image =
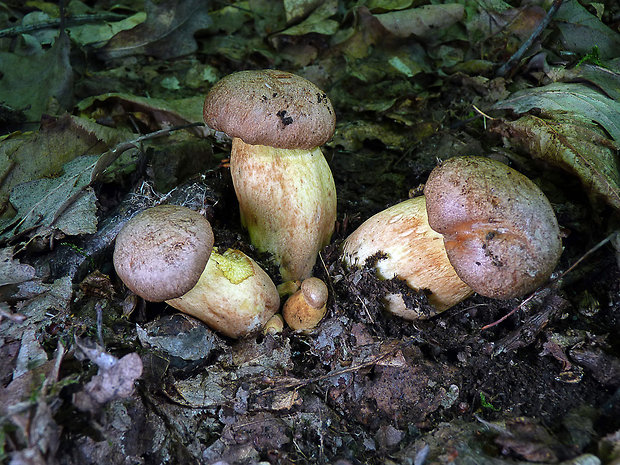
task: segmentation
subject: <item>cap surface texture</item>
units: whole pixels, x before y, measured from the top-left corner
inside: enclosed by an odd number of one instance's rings
[[[286,149],[309,149],[320,146],[332,137],[335,127],[335,114],[331,102],[325,93],[311,82],[299,76],[286,72],[275,70],[257,70],[255,71],[242,71],[226,76],[214,85],[206,97],[203,112],[205,122],[211,128],[241,139],[247,144],[268,146]]]
[[[500,162],[489,158],[468,156],[448,159],[432,171],[425,186],[429,224],[436,231],[442,234],[448,256],[458,275],[478,293],[490,297],[505,299],[522,295],[533,290],[547,280],[558,262],[562,249],[559,226],[553,210],[547,198],[535,183],[522,174]]]
[[[128,222],[117,236],[113,260],[117,274],[129,289],[146,300],[158,302],[178,297],[184,294],[194,287],[206,265],[212,250],[214,239],[210,224],[202,215],[185,207],[170,205],[163,205],[147,209],[137,215]]]

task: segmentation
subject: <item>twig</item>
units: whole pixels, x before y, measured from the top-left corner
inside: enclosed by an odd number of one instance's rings
[[[550,281],[544,286],[538,289],[510,311],[509,313],[500,318],[500,319],[481,328],[482,331],[486,330],[499,324],[504,321],[512,315],[535,297],[537,297],[543,291],[575,269],[579,264],[596,251],[615,238],[620,232],[620,231],[615,231],[590,249],[566,270],[558,276]]]
[[[552,5],[545,16],[530,36],[510,58],[510,59],[497,70],[496,74],[501,77],[505,76],[511,72],[516,66],[519,61],[535,40],[539,37],[542,32],[549,24],[555,14],[562,4],[563,0],[554,0]]]
[[[316,377],[293,381],[277,386],[265,389],[259,392],[258,395],[269,393],[291,388],[298,388],[344,374],[358,371],[364,368],[375,365],[384,359],[398,351],[412,344],[416,340],[412,338],[411,340],[401,343],[381,354],[369,360],[364,361],[356,365],[354,365],[341,369],[332,371],[328,373]]]

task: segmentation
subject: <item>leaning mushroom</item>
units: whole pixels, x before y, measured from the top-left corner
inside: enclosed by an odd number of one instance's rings
[[[428,302],[439,312],[444,311],[472,294],[472,290],[459,278],[448,260],[441,235],[430,228],[427,217],[425,197],[421,196],[397,204],[378,213],[367,220],[346,239],[343,250],[343,259],[348,266],[363,266],[370,257],[376,258],[376,271],[379,278],[386,279],[399,278],[405,280],[408,286],[415,290],[428,291]],[[425,309],[414,307],[407,307],[400,294],[390,294],[385,297],[387,310],[391,313],[410,320],[431,316]]]
[[[242,225],[247,228],[252,244],[260,250],[272,253],[279,265],[283,280],[303,279],[310,276],[319,251],[329,242],[336,220],[336,191],[331,171],[319,147],[333,136],[335,125],[334,110],[326,94],[313,84],[298,76],[277,70],[240,71],[225,77],[212,88],[205,99],[204,120],[213,129],[224,132],[233,138],[230,161],[231,173],[240,208]]]
[[[214,329],[229,337],[238,338],[260,329],[279,308],[279,297],[275,286],[267,274],[249,257],[238,250],[230,249],[221,254],[213,248],[213,235],[210,224],[202,215],[185,207],[165,205],[150,208],[138,214],[128,222],[117,236],[113,260],[118,275],[128,288],[146,300],[157,302],[165,301],[170,305],[201,320]]]
[[[440,312],[459,302],[474,291],[482,295],[499,299],[506,299],[522,295],[535,289],[547,280],[558,262],[562,248],[558,224],[551,205],[540,189],[524,175],[495,160],[482,157],[456,157],[445,162],[433,170],[425,186],[425,196],[408,200],[375,215],[364,223],[346,239],[343,251],[344,261],[350,265],[363,265],[369,257],[377,257],[376,269],[379,276],[386,279],[397,277],[404,279],[412,289],[428,291],[428,301]],[[408,308],[401,295],[387,295],[387,310],[408,319],[424,317],[417,308]]]

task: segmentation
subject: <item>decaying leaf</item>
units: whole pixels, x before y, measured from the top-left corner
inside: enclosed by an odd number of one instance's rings
[[[53,227],[62,215],[70,215],[74,212],[80,213],[80,218],[64,219],[67,232],[79,233],[95,233],[97,220],[95,213],[94,203],[96,199],[93,192],[86,187],[92,182],[93,171],[100,156],[81,156],[64,165],[64,175],[54,179],[45,178],[18,185],[11,191],[10,202],[16,209],[18,213],[1,235],[0,239],[9,239],[13,236],[31,230],[36,227]],[[84,212],[89,214],[81,216]]]
[[[585,63],[582,65],[570,68],[561,67],[550,69],[547,73],[548,77],[555,81],[574,82],[586,82],[597,87],[602,92],[607,96],[617,102],[620,101],[620,69],[612,69],[608,67],[603,67]]]
[[[119,21],[103,23],[89,24],[79,25],[68,28],[71,39],[81,45],[101,45],[108,41],[115,35],[125,30],[131,29],[144,22],[146,18],[146,13],[141,11]]]
[[[588,193],[595,198],[600,197],[616,209],[620,209],[620,164],[616,156],[615,146],[600,130],[594,123],[574,115],[551,112],[542,117],[526,115],[513,122],[507,121],[498,123],[493,130],[503,135],[513,145],[528,152],[533,158],[539,158],[574,174],[578,177]]]
[[[5,138],[0,145],[0,211],[6,217],[12,217],[14,212],[8,202],[10,193],[15,186],[44,177],[56,176],[61,171],[64,164],[81,155],[101,153],[118,143],[129,138],[129,133],[124,130],[119,130],[106,127],[86,119],[66,114],[58,118],[46,118],[38,132],[16,133],[12,134]]]
[[[112,107],[119,106],[129,113],[133,112],[146,114],[152,131],[164,128],[194,123],[203,121],[202,110],[204,102],[204,96],[200,95],[174,100],[170,99],[166,100],[155,98],[142,97],[129,94],[109,93],[84,99],[75,106],[84,115],[90,115],[98,106],[107,105]],[[191,129],[197,135],[205,137],[210,133],[207,127],[195,127]]]
[[[288,35],[303,35],[313,33],[328,35],[333,35],[338,31],[339,23],[331,18],[337,11],[338,7],[338,2],[333,0],[318,2],[319,5],[306,19],[299,24],[293,26],[281,32],[281,34]],[[292,22],[288,18],[289,12],[287,9],[287,22]],[[285,2],[285,8],[291,2]],[[290,13],[296,15],[299,13]]]
[[[18,261],[13,259],[13,247],[8,247],[6,248],[0,249],[0,287],[9,284],[15,284],[27,281],[33,279],[35,275],[35,269],[31,266],[26,264],[22,264]]]
[[[113,400],[129,397],[133,391],[135,381],[142,375],[143,367],[141,357],[136,353],[130,353],[119,359],[105,352],[103,348],[96,345],[92,347],[86,342],[75,341],[83,357],[89,359],[99,367],[99,372],[86,384],[82,390],[75,395],[73,401],[77,408],[84,411],[96,412],[104,405]]]
[[[199,30],[208,28],[212,22],[207,12],[206,3],[202,0],[189,0],[182,2],[168,0],[160,2],[146,1],[146,20],[132,29],[119,32],[103,47],[98,52],[101,59],[111,59],[134,55],[150,55],[162,59],[169,59],[187,55],[196,51],[198,47],[193,35]]]
[[[599,123],[616,141],[620,143],[620,101],[615,101],[601,93],[582,84],[566,83],[555,83],[546,86],[524,90],[515,93],[507,99],[494,104],[492,109],[509,109],[519,113],[524,113],[534,108],[538,108],[549,112],[554,111],[572,113]],[[620,76],[616,74],[616,79],[620,82]]]
[[[427,5],[417,8],[389,12],[375,15],[375,16],[387,30],[396,36],[404,38],[413,35],[419,38],[426,39],[431,39],[437,37],[437,31],[448,27],[463,19],[465,10],[462,4],[451,3],[453,4]]]

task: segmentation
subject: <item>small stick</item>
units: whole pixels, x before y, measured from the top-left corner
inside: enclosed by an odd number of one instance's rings
[[[555,14],[562,4],[563,0],[554,0],[552,5],[545,16],[530,36],[510,58],[507,62],[502,65],[496,72],[497,76],[502,77],[510,73],[516,66],[519,61],[532,44],[549,24]]]

